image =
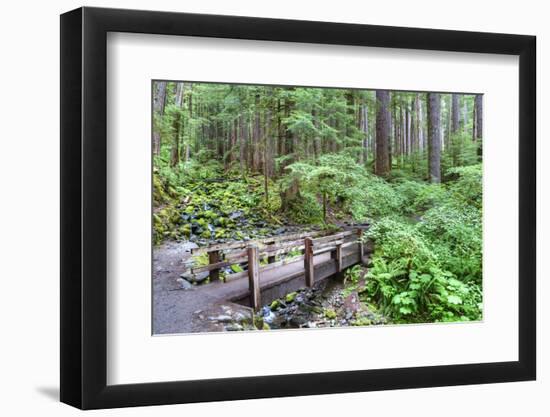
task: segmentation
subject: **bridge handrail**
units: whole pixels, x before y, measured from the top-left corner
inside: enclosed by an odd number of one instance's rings
[[[302,239],[306,237],[314,237],[326,233],[323,231],[309,231],[311,232],[306,232],[276,236],[239,242],[235,242],[216,244],[205,247],[195,248],[191,249],[191,253],[195,255],[217,251],[222,251],[246,248],[251,245],[265,245],[285,241]]]
[[[342,272],[342,250],[357,243],[361,261],[363,260],[364,248],[360,238],[364,228],[360,227],[326,236],[316,237],[323,232],[311,232],[288,235],[251,241],[213,245],[209,247],[192,250],[192,254],[207,253],[209,257],[209,264],[191,269],[191,273],[195,274],[208,271],[211,281],[219,279],[219,269],[233,265],[248,264],[248,270],[231,274],[225,278],[232,280],[249,276],[249,289],[252,307],[256,309],[260,307],[260,284],[259,280],[260,272],[276,268],[292,262],[298,262],[303,260],[306,286],[310,287],[314,285],[314,257],[322,253],[331,252],[331,258],[336,262],[336,273]],[[288,253],[298,249],[303,253],[299,256],[276,261],[276,256]],[[268,264],[260,267],[260,258],[268,258]],[[236,249],[247,248],[236,253]],[[231,252],[223,254],[224,249]]]

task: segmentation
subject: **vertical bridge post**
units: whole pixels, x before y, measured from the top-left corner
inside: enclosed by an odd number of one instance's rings
[[[364,264],[364,245],[362,241],[363,233],[363,229],[358,229],[358,244],[359,258],[359,262],[360,264]]]
[[[218,250],[208,252],[209,264],[211,265],[220,262],[220,254]],[[209,273],[210,282],[211,281],[219,280],[219,269],[212,269]]]
[[[307,287],[313,287],[314,281],[314,264],[313,260],[314,256],[313,255],[313,242],[312,238],[308,237],[304,241],[304,258],[305,278],[305,282]]]
[[[251,307],[256,311],[260,308],[261,300],[260,286],[259,279],[259,263],[258,246],[252,245],[247,247],[248,263],[248,271],[249,285],[250,301]]]
[[[270,254],[267,258],[267,259],[268,264],[274,263],[276,258],[275,256],[271,255]],[[268,249],[274,245],[275,244],[274,240],[273,242],[269,242],[267,246]]]
[[[338,274],[342,272],[342,244],[337,244],[334,253],[334,258],[336,262],[336,271]]]

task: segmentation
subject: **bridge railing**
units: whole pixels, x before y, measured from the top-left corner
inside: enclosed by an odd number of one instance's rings
[[[311,231],[294,234],[290,234],[254,240],[211,245],[207,247],[197,248],[191,250],[192,255],[208,254],[208,264],[203,266],[191,267],[190,271],[193,275],[209,271],[209,277],[211,281],[218,280],[221,269],[235,265],[241,265],[248,262],[248,255],[247,248],[252,245],[258,247],[260,251],[259,256],[264,258],[269,266],[276,267],[285,263],[276,262],[276,258],[298,250],[303,251],[304,238],[309,237],[313,238],[322,235],[323,231]],[[225,279],[233,280],[247,275],[246,271],[229,274]],[[293,262],[298,258],[293,258]]]
[[[208,253],[209,265],[191,268],[191,272],[195,274],[209,271],[211,281],[219,278],[219,270],[234,265],[242,265],[247,264],[247,270],[226,275],[225,280],[233,280],[248,277],[249,284],[250,304],[256,311],[261,305],[261,292],[260,273],[280,267],[286,264],[304,261],[305,281],[306,286],[311,287],[315,284],[314,261],[315,256],[329,252],[336,265],[336,272],[340,273],[343,269],[342,257],[344,249],[353,245],[358,245],[359,259],[363,263],[364,250],[361,238],[364,227],[353,229],[322,237],[322,232],[312,232],[268,238],[252,241],[212,245],[208,247],[193,249],[192,255]],[[291,252],[295,252],[294,256],[284,257]],[[279,260],[275,260],[282,256]]]

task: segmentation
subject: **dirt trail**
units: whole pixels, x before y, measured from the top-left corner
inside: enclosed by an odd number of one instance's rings
[[[223,330],[223,324],[204,320],[208,316],[226,314],[228,309],[234,312],[239,311],[243,314],[250,315],[250,309],[228,302],[220,302],[218,297],[211,297],[205,291],[201,291],[204,285],[183,289],[181,285],[177,280],[185,269],[185,262],[191,255],[190,250],[198,246],[191,242],[167,242],[153,250],[153,334],[165,334],[184,333]]]

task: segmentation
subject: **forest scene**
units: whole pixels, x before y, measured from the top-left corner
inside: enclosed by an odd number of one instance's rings
[[[152,212],[153,270],[153,334],[167,334],[220,331],[247,331],[477,321],[482,320],[482,161],[483,95],[475,94],[155,81],[152,82],[153,207]]]

